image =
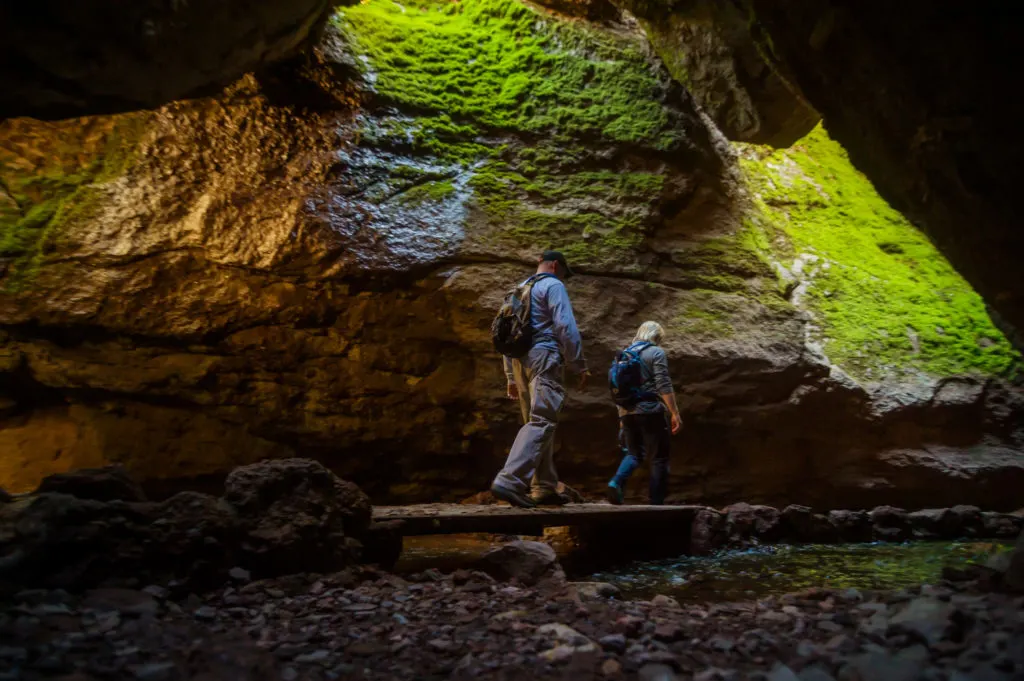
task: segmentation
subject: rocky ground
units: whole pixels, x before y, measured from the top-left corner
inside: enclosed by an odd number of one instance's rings
[[[368,540],[369,505],[364,494],[311,461],[292,459],[237,468],[220,499],[188,492],[161,503],[145,502],[138,487],[117,468],[49,477],[35,494],[4,498],[0,504],[0,679],[138,679],[145,681],[188,679],[400,679],[478,678],[803,679],[807,681],[889,679],[1010,680],[1024,678],[1024,599],[998,590],[1024,587],[1024,537],[1002,565],[946,573],[943,584],[886,593],[821,590],[745,603],[682,606],[665,595],[646,602],[616,600],[616,587],[602,583],[568,583],[551,545],[515,540],[495,547],[473,566],[446,575],[434,570],[403,577],[355,563]],[[798,530],[814,537],[857,530],[877,539],[1001,533],[1019,528],[1019,517],[962,507],[910,513],[889,507],[822,515],[800,506],[784,510],[736,503],[722,513],[706,508],[694,519],[694,549],[776,540]]]
[[[431,570],[407,579],[361,567],[329,575],[304,575],[252,582],[242,569],[235,572],[236,583],[204,596],[168,599],[164,588],[153,585],[142,590],[96,589],[77,596],[58,590],[28,590],[6,596],[0,616],[0,679],[139,679],[147,681],[182,679],[561,679],[756,679],[813,681],[903,679],[1009,681],[1024,678],[1024,597],[981,591],[976,583],[946,583],[886,593],[818,590],[758,601],[683,607],[664,595],[647,602],[609,600],[595,584],[569,585],[552,576],[531,588],[518,581],[500,582],[480,571],[459,571],[446,576]]]

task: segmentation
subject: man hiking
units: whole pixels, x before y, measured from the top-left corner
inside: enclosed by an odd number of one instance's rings
[[[518,507],[531,508],[537,505],[561,505],[569,502],[568,496],[557,492],[558,477],[554,463],[554,440],[557,418],[565,399],[564,368],[579,376],[579,390],[584,390],[589,375],[583,352],[581,339],[563,280],[569,279],[573,274],[562,252],[545,251],[540,258],[536,274],[521,284],[517,291],[528,292],[530,345],[521,359],[503,358],[508,397],[520,403],[524,424],[519,431],[503,468],[494,479],[491,490],[495,497]]]
[[[664,504],[668,485],[670,446],[670,436],[681,429],[681,421],[669,372],[666,354],[660,346],[664,336],[664,328],[655,321],[646,321],[638,329],[632,342],[617,358],[610,373],[617,382],[629,382],[637,385],[613,385],[613,395],[616,399],[620,420],[620,445],[625,447],[624,455],[617,472],[608,484],[607,490],[608,500],[613,504],[623,504],[626,482],[648,456],[652,460],[648,502],[655,505]],[[630,363],[635,363],[639,371],[629,378],[627,368]]]

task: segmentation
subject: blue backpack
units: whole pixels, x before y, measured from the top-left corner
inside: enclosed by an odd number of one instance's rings
[[[651,375],[645,363],[640,356],[641,351],[652,344],[648,342],[641,341],[630,345],[617,353],[609,370],[609,386],[613,399],[617,405],[626,408],[631,408],[640,402],[656,398],[655,394],[644,390],[644,385]]]

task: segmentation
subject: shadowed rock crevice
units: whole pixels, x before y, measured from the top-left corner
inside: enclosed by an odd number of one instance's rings
[[[16,116],[59,118],[153,108],[174,100],[213,94],[245,73],[292,56],[315,43],[335,3],[322,0],[239,2],[158,2],[154,1],[124,2],[45,0],[32,3],[5,3],[0,10],[0,73],[5,86],[0,94],[0,119]]]

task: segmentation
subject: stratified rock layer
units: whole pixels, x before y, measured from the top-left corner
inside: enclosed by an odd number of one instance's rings
[[[596,27],[560,20],[507,0],[477,0],[452,7],[426,3],[415,13],[381,0],[346,10],[310,60],[235,83],[219,96],[142,113],[50,123],[10,119],[0,129],[0,216],[4,294],[0,299],[0,485],[15,491],[32,489],[45,474],[121,461],[156,496],[267,457],[314,456],[379,500],[456,500],[487,486],[516,430],[519,410],[508,402],[487,329],[503,292],[528,272],[540,249],[557,245],[581,272],[568,286],[596,375],[645,319],[661,319],[686,425],[676,442],[671,498],[709,502],[801,503],[820,509],[896,504],[929,508],[970,502],[986,508],[1017,508],[1024,470],[1020,455],[1020,393],[1003,379],[1018,361],[967,285],[856,175],[840,153],[816,170],[813,153],[738,149],[743,159],[698,112],[688,94],[648,59],[649,45],[628,26]],[[568,400],[558,442],[561,477],[584,490],[600,490],[617,463],[615,414],[600,383]],[[886,284],[870,315],[845,318],[827,303],[839,292],[872,305],[866,279]],[[821,225],[867,233],[844,250],[822,236]],[[930,303],[905,330],[884,309],[913,310],[917,298]],[[817,130],[806,148],[835,146]],[[794,187],[794,204],[779,201],[780,187]],[[913,258],[878,250],[893,242]],[[892,258],[875,270],[874,252]]]

